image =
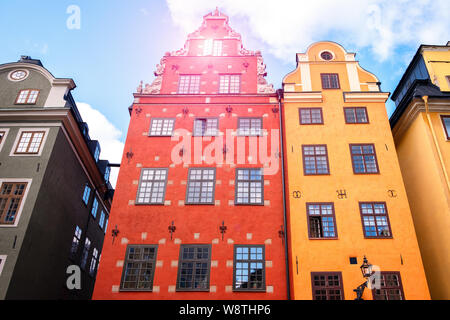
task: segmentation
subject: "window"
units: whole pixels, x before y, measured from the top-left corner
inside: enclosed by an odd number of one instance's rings
[[[162,168],[149,168],[147,169],[142,169],[136,203],[139,204],[163,204],[164,202],[166,185],[167,181],[168,173],[168,169]]]
[[[86,265],[88,258],[90,248],[91,244],[91,242],[88,237],[87,239],[86,237],[85,244],[83,250],[81,260],[81,262],[80,267],[84,269]]]
[[[102,209],[100,216],[99,223],[100,228],[103,229],[105,221],[105,217],[106,217],[105,213]]]
[[[181,245],[178,271],[177,286],[177,291],[208,291],[209,289],[210,268],[211,250],[211,245]]]
[[[31,89],[27,89],[25,90],[21,90],[17,96],[15,104],[35,104],[36,102],[40,91],[38,90]]]
[[[94,158],[96,162],[98,162],[100,154],[100,147],[98,143],[96,146],[96,148],[94,154]]]
[[[107,215],[104,229],[105,235],[107,230],[109,220],[108,216]]]
[[[238,134],[242,136],[258,136],[262,134],[262,118],[238,118]]]
[[[402,284],[400,274],[399,272],[381,272],[380,279],[380,283],[381,289],[372,289],[373,299],[376,300],[404,300],[404,296]]]
[[[27,186],[27,183],[5,182],[1,184],[0,195],[0,224],[10,225],[14,224]]]
[[[91,262],[89,270],[89,274],[92,276],[94,276],[97,265],[98,255],[98,251],[95,247],[93,250],[92,259],[91,257]]]
[[[179,88],[178,93],[181,94],[198,94],[200,90],[200,75],[181,75],[179,81]]]
[[[111,170],[109,166],[108,165],[105,169],[104,178],[104,179],[106,183],[109,179]]]
[[[367,238],[392,238],[389,220],[385,203],[380,203],[360,202],[360,211],[362,220],[364,235]]]
[[[312,292],[313,300],[344,300],[343,287],[342,280],[342,276],[341,272],[311,272],[312,288]]]
[[[187,191],[186,200],[186,204],[214,204],[215,178],[215,169],[211,168],[189,168]]]
[[[79,244],[81,239],[82,231],[78,226],[76,226],[74,235],[72,243],[70,255],[72,259],[73,258],[75,257],[78,250]]]
[[[450,116],[441,116],[441,119],[443,124],[446,137],[447,140],[450,140],[450,135],[449,137],[450,129]]]
[[[91,213],[95,220],[97,214],[98,208],[98,202],[97,198],[94,198],[93,204],[91,209]]]
[[[235,196],[235,204],[264,204],[263,182],[263,178],[262,169],[236,169]]]
[[[247,246],[243,245],[234,245],[234,274],[233,289],[237,291],[265,291],[265,264],[264,245],[251,245]]]
[[[210,55],[212,54],[213,40],[214,39],[206,39],[205,41],[204,39],[203,50],[203,55]]]
[[[334,207],[333,203],[307,203],[307,209],[309,232],[309,239],[337,238],[337,232],[335,222],[335,218]]]
[[[322,108],[299,108],[299,112],[300,122],[301,125],[316,124],[323,124]]]
[[[222,55],[222,52],[223,42],[220,40],[206,39],[204,42],[203,51],[203,55],[207,55],[220,56]]]
[[[194,120],[194,136],[215,136],[217,135],[218,127],[218,119],[216,118],[198,118]]]
[[[331,52],[325,51],[321,53],[320,56],[322,59],[328,61],[333,59],[333,54]]]
[[[325,89],[339,89],[340,87],[338,74],[332,73],[334,74],[321,74],[322,88]]]
[[[219,92],[220,94],[239,93],[240,91],[240,75],[220,75],[220,79]]]
[[[86,204],[84,205],[88,205],[89,200],[90,196],[91,189],[87,184],[84,189],[83,196],[82,198],[84,203]]]
[[[329,168],[327,150],[327,145],[303,145],[302,148],[303,155],[304,175],[329,175]]]
[[[156,262],[157,250],[157,245],[128,245],[127,248],[124,265],[121,282],[121,291],[152,291],[153,287],[153,280]]]
[[[223,42],[220,40],[214,40],[213,43],[213,56],[222,56],[222,54]]]
[[[172,136],[172,135],[174,128],[175,123],[175,119],[169,118],[153,118],[151,122],[151,124],[149,136]]]
[[[17,154],[38,154],[45,134],[45,132],[41,131],[22,131],[20,137],[19,142],[17,145],[14,153]]]
[[[364,107],[344,107],[344,111],[346,123],[350,124],[353,123],[368,123],[367,109]]]
[[[350,147],[352,159],[353,170],[355,174],[362,174],[379,173],[379,171],[376,157],[375,148],[373,144],[351,144]]]

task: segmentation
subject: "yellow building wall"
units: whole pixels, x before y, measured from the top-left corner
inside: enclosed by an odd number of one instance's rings
[[[425,50],[422,54],[428,71],[432,82],[440,87],[441,91],[450,91],[450,83],[445,76],[450,76],[450,48],[444,51],[429,51]],[[435,82],[437,79],[437,83]]]
[[[395,138],[399,160],[409,199],[427,278],[432,299],[450,299],[450,279],[447,274],[450,267],[450,211],[449,194],[444,175],[437,151],[425,112],[421,112],[412,122],[405,132]],[[450,145],[446,138],[440,115],[450,115],[450,113],[431,112],[430,117],[440,150],[448,173],[450,168]]]
[[[290,102],[288,97],[284,101],[285,149],[287,168],[287,192],[289,196],[288,210],[289,214],[291,247],[291,273],[293,298],[309,300],[312,296],[311,272],[341,272],[345,299],[353,299],[357,296],[352,290],[365,281],[359,268],[365,255],[372,264],[380,267],[381,271],[399,271],[406,299],[429,299],[429,294],[409,207],[399,166],[384,102],[344,102],[343,91],[350,91],[349,78],[344,60],[346,53],[342,47],[332,42],[321,42],[313,45],[307,50],[313,91],[322,91],[323,102]],[[306,202],[334,202],[338,240],[309,240],[306,207]],[[389,239],[365,239],[364,236],[359,206],[359,202],[386,202],[393,238]],[[374,143],[376,151],[380,174],[359,175],[353,174],[349,143]],[[303,171],[302,148],[304,144],[327,144],[330,175],[322,176],[304,176]],[[299,107],[322,107],[324,125],[299,125]],[[366,106],[370,124],[345,124],[344,106]],[[340,89],[322,89],[320,73],[339,73]],[[319,62],[317,57],[320,52],[327,49],[332,51],[341,62]],[[357,66],[360,83],[379,81],[374,76]],[[285,77],[283,83],[301,83],[301,67]],[[338,199],[336,190],[346,190],[347,199]],[[363,298],[367,300],[372,299],[372,293],[366,289]],[[357,265],[350,265],[349,257],[358,257]],[[293,191],[299,191],[303,194],[300,199],[293,198]],[[395,190],[396,197],[388,197],[388,190]]]

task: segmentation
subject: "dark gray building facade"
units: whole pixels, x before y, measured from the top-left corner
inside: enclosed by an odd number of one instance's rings
[[[0,64],[0,299],[90,299],[93,291],[97,269],[108,224],[109,212],[114,191],[109,181],[110,165],[108,161],[99,159],[100,147],[98,141],[90,139],[88,125],[83,122],[71,93],[75,86],[73,79],[55,78],[39,61],[24,56],[17,63]],[[66,273],[69,266],[79,266],[81,289],[69,289],[66,280],[77,273]]]

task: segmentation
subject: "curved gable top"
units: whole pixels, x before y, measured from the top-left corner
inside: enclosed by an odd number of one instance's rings
[[[353,65],[351,68],[352,72],[352,76],[355,80],[351,91],[357,90],[360,84],[380,84],[377,76],[361,67],[358,61],[355,59],[356,53],[348,52],[341,44],[331,41],[320,41],[310,44],[305,52],[296,54],[296,59],[297,65],[296,69],[286,75],[283,79],[283,83],[303,83],[303,89],[311,88],[305,82],[306,78],[310,78],[310,69],[308,65],[320,63],[328,63],[331,65],[335,63],[345,63],[349,66]],[[329,60],[324,60],[321,56],[322,53],[327,51],[331,53],[333,59]]]
[[[48,79],[49,83],[53,86],[67,86],[69,90],[76,88],[75,82],[70,78],[55,78],[47,69],[42,66],[35,64],[23,62],[16,62],[10,63],[0,65],[0,71],[7,70],[20,69],[24,69],[33,70],[38,72]]]

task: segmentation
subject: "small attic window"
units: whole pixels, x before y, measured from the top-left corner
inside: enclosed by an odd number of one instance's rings
[[[328,61],[333,59],[333,54],[331,52],[327,51],[322,51],[320,55],[321,59]]]
[[[100,148],[98,144],[97,144],[94,155],[95,161],[98,162],[100,154]]]

